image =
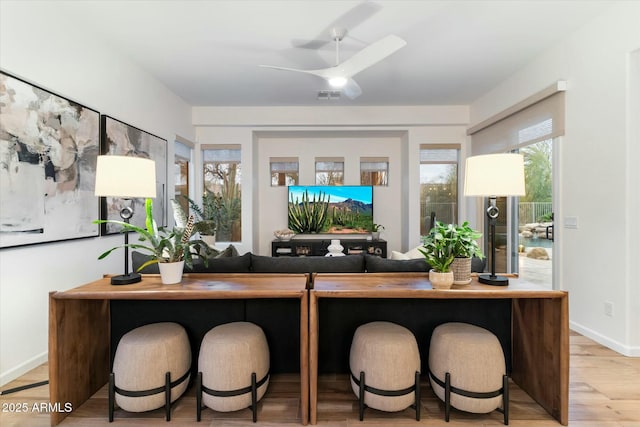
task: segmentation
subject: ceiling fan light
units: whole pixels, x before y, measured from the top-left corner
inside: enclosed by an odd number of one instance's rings
[[[333,77],[328,80],[329,84],[333,87],[336,88],[340,88],[345,86],[347,82],[347,78],[340,76],[336,77]]]

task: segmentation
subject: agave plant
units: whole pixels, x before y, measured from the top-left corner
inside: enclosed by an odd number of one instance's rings
[[[185,224],[182,217],[176,215],[176,227],[169,231],[162,227],[158,227],[153,217],[153,201],[148,197],[145,201],[146,220],[145,220],[146,229],[123,221],[113,220],[95,220],[95,224],[111,223],[123,226],[123,232],[133,231],[139,234],[139,242],[117,246],[108,250],[100,255],[97,259],[103,259],[115,250],[126,246],[130,248],[145,251],[151,254],[152,258],[139,267],[138,272],[149,265],[160,262],[165,263],[183,261],[190,269],[193,264],[193,257],[194,253],[203,257],[205,264],[211,251],[208,245],[203,241],[198,239],[192,241],[191,237],[194,227],[194,216],[190,215]],[[176,208],[174,203],[174,212]]]

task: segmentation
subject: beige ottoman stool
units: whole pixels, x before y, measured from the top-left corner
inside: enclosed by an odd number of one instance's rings
[[[185,329],[177,323],[164,322],[147,325],[131,330],[121,338],[116,350],[112,371],[109,381],[109,422],[113,421],[114,399],[120,408],[130,412],[141,412],[153,410],[165,406],[166,420],[170,420],[171,404],[183,394],[189,384],[191,360],[191,349]]]
[[[234,322],[214,327],[204,336],[200,350],[198,361],[198,376],[196,380],[197,421],[201,420],[202,404],[216,411],[225,412],[234,411],[250,407],[253,414],[253,422],[257,421],[257,403],[265,394],[269,381],[269,369],[270,365],[269,350],[266,338],[262,329],[253,323],[245,322]]]
[[[493,333],[480,327],[468,324],[455,322],[443,324],[435,328],[431,338],[429,352],[429,375],[431,386],[437,396],[445,402],[445,421],[449,421],[451,406],[464,411],[475,413],[488,413],[496,409],[504,414],[504,424],[508,425],[508,378],[506,374],[505,359],[499,340]]]
[[[351,381],[352,388],[359,400],[360,421],[363,420],[365,406],[388,412],[401,411],[413,405],[416,411],[416,420],[420,420],[420,355],[415,337],[409,330],[399,325],[388,322],[372,322],[360,326],[355,331],[350,351],[350,359]]]

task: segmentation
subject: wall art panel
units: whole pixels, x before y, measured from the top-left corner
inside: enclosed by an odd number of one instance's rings
[[[100,151],[99,136],[100,116],[98,112],[4,72],[0,72],[0,248],[98,236],[99,226],[92,223],[99,216],[99,200],[94,194],[96,159]]]
[[[156,197],[154,201],[154,218],[159,226],[166,225],[165,213],[166,209],[165,194],[167,178],[167,140],[161,138],[103,114],[102,119],[102,154],[113,155],[142,157],[154,160],[156,165]],[[131,223],[145,229],[145,220],[144,199],[140,198],[129,201],[112,197],[102,197],[101,214],[101,219],[121,220],[120,213],[121,208],[126,204],[133,207],[134,212]],[[102,235],[121,232],[121,227],[113,224],[102,224]]]

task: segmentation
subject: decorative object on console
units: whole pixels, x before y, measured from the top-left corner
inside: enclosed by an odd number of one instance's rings
[[[465,196],[478,196],[489,197],[489,206],[486,211],[490,226],[491,256],[491,273],[487,275],[479,275],[479,281],[485,284],[503,286],[508,285],[508,277],[495,275],[495,257],[496,253],[495,240],[495,228],[499,212],[496,203],[497,196],[525,196],[524,160],[521,154],[504,153],[506,154],[494,154],[469,157],[466,161],[464,191]]]
[[[383,225],[374,223],[372,226],[371,231],[372,240],[379,240],[381,231],[385,229],[385,227]]]
[[[346,255],[343,253],[344,247],[340,244],[340,240],[335,239],[337,240],[331,240],[331,244],[327,247],[328,252],[325,256],[329,257],[344,256]]]
[[[95,191],[96,196],[123,198],[124,202],[136,197],[143,197],[148,198],[156,196],[155,177],[155,165],[153,160],[135,157],[115,156],[98,156],[96,172]],[[128,227],[124,226],[124,275],[112,277],[111,284],[120,285],[136,283],[142,279],[139,273],[129,273],[129,256]],[[133,205],[128,206],[123,203],[120,211],[120,215],[124,224],[129,225],[134,212]],[[99,221],[95,222],[99,224],[103,222]],[[107,255],[103,254],[100,258]]]
[[[3,148],[3,166],[0,172],[0,198],[2,205],[0,212],[0,248],[11,247],[49,242],[99,236],[99,227],[91,222],[98,214],[99,200],[93,194],[96,158],[99,153],[99,137],[100,113],[0,71],[0,130]]]
[[[283,230],[278,230],[274,231],[274,235],[278,240],[283,241],[289,241],[294,235],[295,237],[295,232],[289,229],[281,229]]]
[[[105,115],[103,115],[101,132],[102,138],[102,154],[146,158],[155,161],[156,197],[154,216],[160,219],[160,225],[166,225],[165,214],[166,209],[165,200],[165,192],[167,180],[167,141],[161,138]],[[109,220],[118,219],[118,210],[122,203],[107,196],[107,198],[102,199],[100,219]],[[145,226],[145,216],[142,208],[145,202],[144,198],[132,198],[130,203],[139,209],[134,209],[134,216],[130,219],[130,223],[141,228]],[[113,234],[122,230],[118,223],[107,222],[102,225],[102,234]]]
[[[138,270],[143,270],[146,266],[156,263],[173,263],[183,261],[190,269],[193,265],[193,259],[196,255],[203,258],[204,265],[208,265],[208,259],[211,249],[205,242],[199,239],[190,239],[193,231],[194,216],[190,216],[186,224],[182,223],[180,215],[176,215],[176,225],[169,233],[162,227],[158,227],[153,217],[153,204],[151,199],[147,198],[145,203],[146,219],[146,229],[138,227],[128,222],[114,221],[128,231],[136,231],[140,236],[140,243],[125,243],[124,247],[143,250],[151,253],[153,257],[141,265]],[[102,259],[119,247],[115,247],[100,255],[98,259]],[[114,222],[113,220],[99,220],[95,223]],[[175,202],[174,207],[180,205]]]

